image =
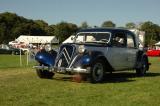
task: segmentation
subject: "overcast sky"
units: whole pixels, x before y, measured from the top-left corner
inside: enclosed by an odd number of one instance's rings
[[[37,20],[37,19],[41,19],[45,21],[50,24],[56,24],[62,21],[70,22],[79,25],[86,20],[88,24],[92,26],[100,26],[103,22],[107,20],[111,20],[118,26],[124,26],[128,22],[132,22],[137,23],[147,21],[151,21],[156,24],[160,24],[160,0],[0,0],[0,13],[7,12],[13,12],[17,14],[26,18]]]

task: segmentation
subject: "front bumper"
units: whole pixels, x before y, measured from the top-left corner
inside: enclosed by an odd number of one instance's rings
[[[85,69],[79,67],[75,68],[69,68],[59,67],[55,67],[41,66],[34,66],[32,67],[36,69],[47,70],[51,72],[64,73],[70,72],[73,73],[86,73],[86,74],[90,73],[90,67],[88,67]]]

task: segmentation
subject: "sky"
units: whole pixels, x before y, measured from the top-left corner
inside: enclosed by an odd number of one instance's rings
[[[0,0],[0,13],[7,12],[12,12],[18,14],[16,15],[22,16],[29,19],[38,20],[42,20],[46,21],[49,25],[54,24],[56,24],[63,21],[73,23],[79,25],[81,25],[81,23],[86,21],[90,26],[101,26],[101,24],[105,21],[112,20],[118,27],[122,26],[126,26],[124,25],[129,22],[133,22],[137,24],[143,22],[147,21],[151,21],[156,24],[160,25],[160,0]]]

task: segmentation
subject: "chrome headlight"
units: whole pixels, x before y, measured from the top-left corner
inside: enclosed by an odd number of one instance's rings
[[[46,51],[50,51],[51,49],[51,45],[45,45],[45,49]]]
[[[85,52],[85,48],[84,45],[80,45],[78,49],[79,54],[80,53],[84,53]]]

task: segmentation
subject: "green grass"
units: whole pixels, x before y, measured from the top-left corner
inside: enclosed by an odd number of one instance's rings
[[[34,66],[32,65],[36,63],[35,62],[32,58],[32,60],[28,59],[29,61],[28,62],[28,66],[27,63],[27,55],[22,55],[21,60],[21,65],[20,62],[20,56],[18,55],[0,55],[0,69],[3,68],[14,68],[23,67]]]
[[[9,63],[14,61],[16,57],[8,56],[4,55],[3,57],[8,59],[11,61],[6,61],[6,59],[0,60],[1,67],[5,62],[5,67],[0,68],[0,106],[91,106],[131,106],[159,106],[160,102],[160,91],[159,93],[160,85],[160,57],[154,58],[150,58],[150,62],[152,63],[151,67],[149,71],[145,77],[136,77],[134,72],[113,73],[113,75],[107,75],[104,83],[95,84],[91,84],[85,80],[83,83],[78,83],[74,82],[70,76],[56,74],[52,80],[38,78],[36,74],[34,69],[31,68],[32,63],[28,66],[19,67],[18,64],[15,68],[11,68],[16,63]],[[6,67],[9,66],[9,68]]]

